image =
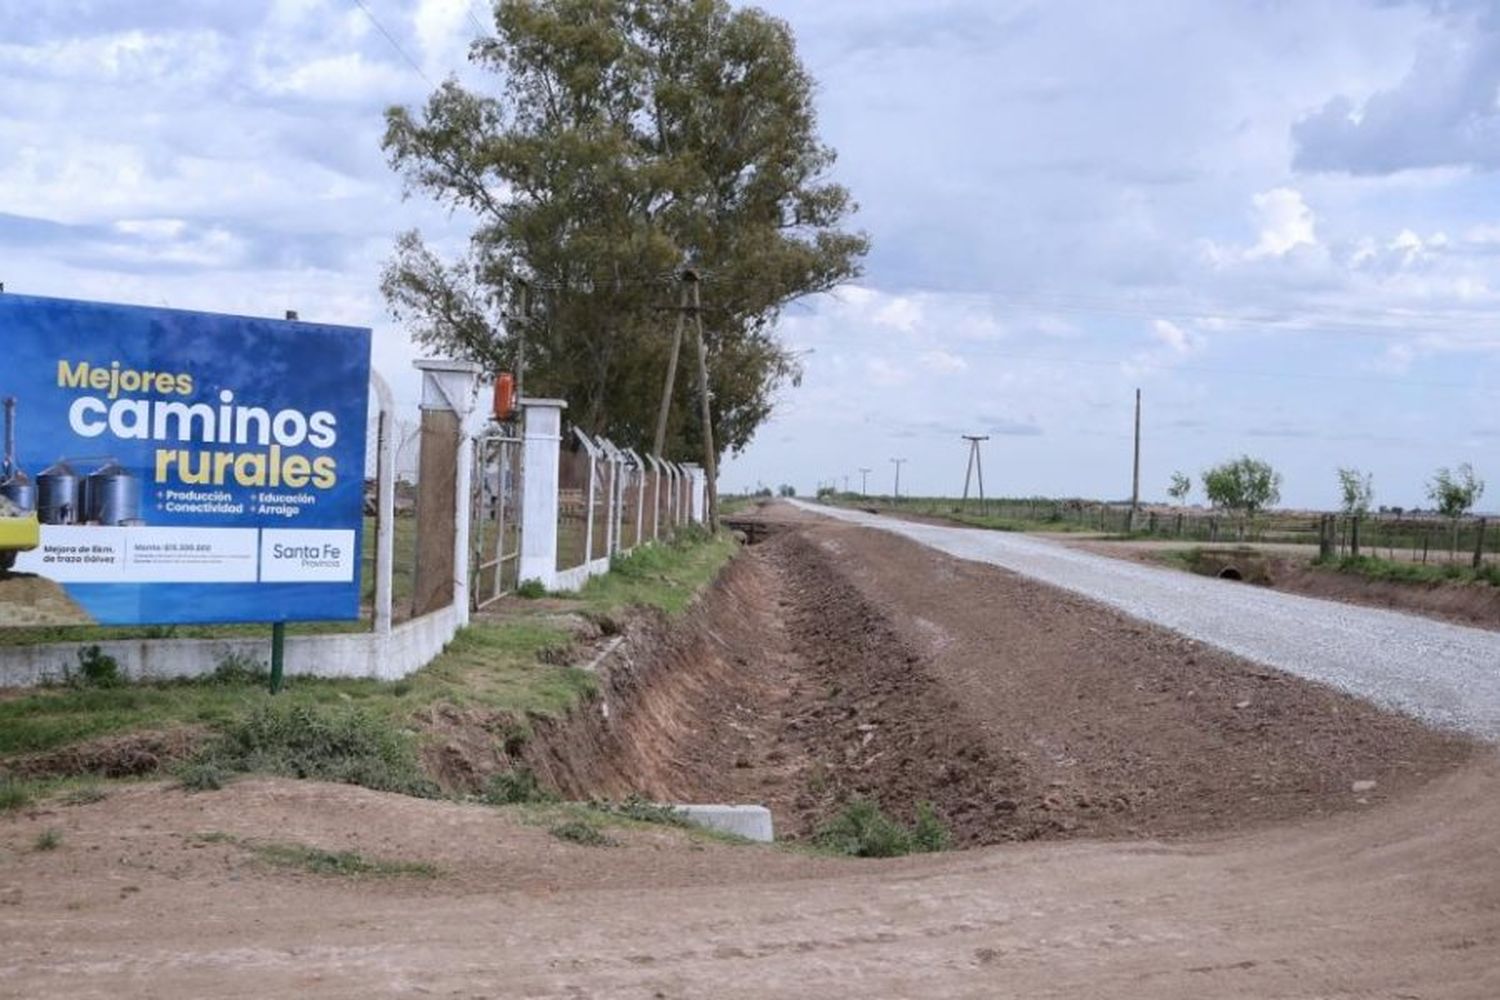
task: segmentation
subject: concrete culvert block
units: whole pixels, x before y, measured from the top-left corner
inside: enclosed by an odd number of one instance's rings
[[[772,817],[768,808],[757,805],[731,805],[699,804],[695,805],[678,805],[673,807],[689,822],[704,828],[745,838],[753,841],[769,843],[774,839]]]
[[[1233,566],[1227,566],[1220,570],[1217,576],[1221,579],[1237,581],[1243,580],[1243,576],[1239,569]]]

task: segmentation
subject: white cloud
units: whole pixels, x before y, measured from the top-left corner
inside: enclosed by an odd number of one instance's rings
[[[941,374],[952,374],[964,371],[969,367],[967,362],[961,357],[943,350],[931,350],[923,353],[920,357],[921,364],[929,371]]]
[[[462,54],[468,37],[473,34],[473,26],[468,19],[471,11],[470,0],[418,0],[412,19],[422,61],[431,73],[445,76],[455,54]],[[492,30],[491,25],[485,24],[486,30]]]
[[[1152,324],[1152,336],[1176,354],[1188,354],[1196,347],[1195,338],[1186,330],[1174,322],[1163,319],[1155,319]]]
[[[1253,196],[1252,203],[1259,234],[1258,242],[1245,253],[1250,258],[1284,256],[1298,247],[1317,245],[1314,215],[1298,190],[1287,187],[1279,187]]]
[[[876,324],[907,333],[915,332],[922,321],[923,315],[920,303],[912,298],[904,296],[896,296],[888,300],[874,312],[872,319]]]
[[[268,93],[291,95],[322,100],[362,102],[399,100],[410,88],[410,71],[384,62],[373,62],[356,51],[314,58],[291,67],[264,71],[261,78],[263,87]]]
[[[884,357],[875,357],[865,360],[865,371],[868,382],[875,387],[885,388],[903,385],[911,380],[911,373],[909,369]]]

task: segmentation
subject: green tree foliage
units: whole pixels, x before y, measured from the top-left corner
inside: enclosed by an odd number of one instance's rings
[[[1260,510],[1279,502],[1282,477],[1267,462],[1246,456],[1210,468],[1202,474],[1204,492],[1213,506],[1241,512],[1251,519]]]
[[[674,277],[687,261],[701,274],[716,442],[722,450],[741,450],[770,412],[777,387],[801,377],[797,360],[775,337],[775,321],[786,304],[851,280],[868,248],[867,237],[841,228],[855,208],[846,189],[828,179],[835,153],[818,139],[810,77],[799,61],[789,26],[753,8],[735,8],[720,0],[497,0],[494,37],[475,42],[470,58],[496,75],[495,94],[472,93],[450,79],[432,94],[423,109],[388,109],[383,147],[408,188],[477,219],[465,254],[445,261],[413,231],[402,236],[382,278],[390,309],[422,345],[478,361],[492,371],[513,368],[524,349],[526,392],[565,398],[578,425],[628,445],[649,445],[661,390],[678,293]],[[689,352],[678,369],[667,453],[698,454],[702,423],[689,394],[694,366]],[[503,322],[518,313],[520,281],[530,282],[530,321]]]
[[[1171,477],[1170,484],[1167,491],[1170,498],[1175,502],[1179,504],[1183,503],[1191,491],[1191,479],[1185,474],[1176,470]]]
[[[1369,511],[1374,495],[1372,474],[1362,473],[1357,469],[1340,467],[1337,471],[1340,486],[1342,512],[1348,515],[1363,515]]]
[[[1477,477],[1470,463],[1461,463],[1454,471],[1446,467],[1439,468],[1427,486],[1427,496],[1432,500],[1440,514],[1450,519],[1452,530],[1452,552],[1457,553],[1458,521],[1472,509],[1484,492],[1485,482]]]

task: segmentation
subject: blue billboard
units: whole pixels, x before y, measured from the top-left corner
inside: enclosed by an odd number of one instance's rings
[[[359,616],[364,471],[371,335],[369,329],[14,295],[0,293],[0,401],[4,402],[5,442],[0,464],[0,625],[144,624],[355,619]]]

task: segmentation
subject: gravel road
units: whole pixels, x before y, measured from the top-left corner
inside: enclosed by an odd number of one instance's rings
[[[1407,614],[1310,598],[1098,556],[1043,539],[1018,534],[923,524],[794,501],[802,509],[857,525],[894,533],[959,558],[988,563],[1084,596],[1253,661],[1328,684],[1438,725],[1500,743],[1500,633],[1455,625]]]

